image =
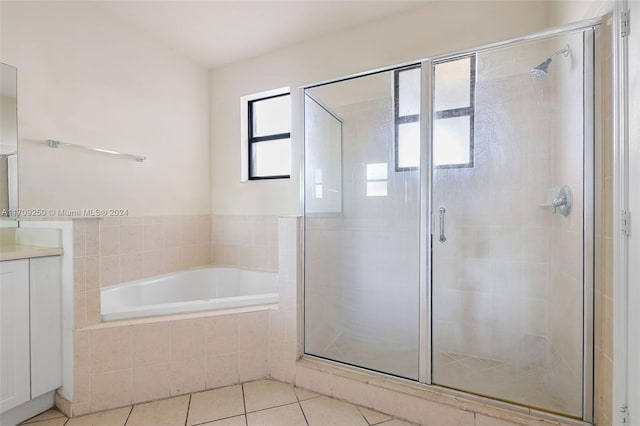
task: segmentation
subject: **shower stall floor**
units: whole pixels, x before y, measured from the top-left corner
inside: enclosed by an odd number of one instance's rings
[[[519,365],[515,362],[468,354],[452,352],[436,352],[433,359],[434,371],[433,383],[450,388],[467,391],[492,398],[508,396],[509,401],[529,407],[550,410],[557,413],[574,417],[581,417],[582,403],[578,390],[582,388],[582,377],[571,373],[572,368],[568,367],[558,354],[552,354],[548,363],[523,363]]]

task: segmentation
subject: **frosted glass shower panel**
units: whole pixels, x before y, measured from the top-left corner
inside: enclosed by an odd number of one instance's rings
[[[305,95],[305,137],[307,150],[306,155],[308,160],[305,174],[306,212],[313,215],[342,214],[342,121],[334,114],[308,95]]]
[[[435,108],[433,120],[434,165],[468,163],[465,167],[433,167],[433,209],[444,208],[446,241],[433,239],[432,260],[432,382],[439,385],[578,418],[583,416],[584,309],[585,291],[583,242],[586,238],[584,223],[585,182],[593,176],[584,166],[585,151],[584,108],[592,99],[584,96],[585,78],[583,71],[593,65],[583,62],[584,43],[582,32],[481,52],[475,57],[476,70],[469,85],[470,62],[457,66],[458,60],[434,64]],[[570,186],[574,194],[573,209],[567,217],[555,212],[547,200],[549,192],[564,185]],[[533,76],[530,70],[568,43],[571,51],[571,57],[556,56],[545,79]],[[463,107],[457,117],[444,117],[441,109]],[[461,115],[470,104],[469,115]]]
[[[465,164],[469,164],[472,160],[472,151],[470,143],[470,116],[459,117],[445,118],[434,120],[433,125],[433,165],[438,166]]]
[[[418,169],[397,171],[395,167],[396,96],[394,71],[388,71],[306,89],[305,132],[305,301],[305,353],[410,379],[418,379],[419,301],[419,228],[420,186]],[[340,214],[319,215],[320,210],[328,212],[323,197],[330,196],[329,187],[320,191],[318,185],[330,185],[328,179],[338,176],[339,140],[341,144],[342,208]],[[414,114],[419,114],[420,70],[416,69],[413,89],[406,94],[414,97],[407,107]],[[419,155],[419,123],[414,126],[410,136],[417,138],[417,146],[410,152]],[[320,111],[330,112],[333,121]],[[342,138],[337,138],[340,126]]]
[[[400,123],[397,130],[398,134],[398,150],[397,148],[398,164],[401,167],[416,167],[419,165],[420,155],[420,122],[411,122],[409,123]]]
[[[405,116],[419,114],[420,110],[421,93],[420,68],[418,67],[400,71],[398,74],[398,92],[399,116]]]

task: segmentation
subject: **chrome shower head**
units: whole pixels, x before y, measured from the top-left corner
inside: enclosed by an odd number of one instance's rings
[[[549,64],[553,61],[549,58],[537,66],[531,69],[531,74],[533,77],[540,78],[546,78],[548,71]]]
[[[555,52],[548,58],[543,62],[537,66],[531,69],[531,76],[538,78],[546,78],[548,74],[548,69],[553,57],[561,54],[566,57],[569,56],[570,51],[569,49],[569,45],[566,45],[566,47]]]

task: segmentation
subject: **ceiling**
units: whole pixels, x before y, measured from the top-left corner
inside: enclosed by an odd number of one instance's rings
[[[370,1],[350,0],[309,1],[305,0],[273,1],[268,0],[256,1],[196,1],[186,0],[158,1],[115,1],[99,2],[106,12],[113,14],[130,25],[178,51],[205,67],[215,68],[320,36],[352,27],[418,6],[425,1],[386,0]]]

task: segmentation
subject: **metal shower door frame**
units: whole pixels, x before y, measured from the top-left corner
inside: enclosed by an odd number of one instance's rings
[[[596,253],[595,236],[600,234],[601,198],[595,191],[595,182],[601,175],[601,165],[594,160],[601,157],[600,123],[595,119],[602,116],[596,108],[600,95],[596,85],[599,80],[599,72],[600,56],[596,44],[602,19],[597,18],[519,38],[476,48],[433,57],[422,62],[421,145],[421,208],[421,213],[420,324],[420,352],[419,381],[448,393],[465,394],[442,386],[432,384],[432,338],[433,334],[432,299],[433,278],[432,273],[432,240],[437,237],[435,233],[436,214],[433,210],[433,168],[431,160],[433,137],[433,100],[434,64],[475,53],[479,54],[577,32],[583,32],[583,95],[583,148],[584,152],[583,169],[584,214],[583,219],[583,388],[582,420],[590,423],[594,421],[595,369],[596,364],[595,353],[594,316],[596,312],[595,287],[600,288],[599,277],[600,262],[596,262],[596,256],[601,259],[601,252]],[[543,411],[530,409],[532,413],[544,417],[555,416]],[[508,403],[515,408],[521,405]],[[488,398],[478,397],[483,400]]]
[[[301,112],[301,129],[304,136],[304,93],[306,89],[421,63],[420,176],[420,201],[419,338],[419,361],[418,382],[442,392],[475,400],[492,405],[509,408],[519,412],[535,414],[540,417],[585,425],[583,422],[514,404],[500,401],[432,384],[432,274],[431,241],[434,234],[434,223],[432,194],[433,170],[430,159],[432,154],[433,92],[434,63],[474,53],[481,53],[579,31],[594,30],[590,49],[585,49],[585,60],[590,51],[591,84],[584,83],[584,99],[593,99],[590,108],[585,108],[584,123],[584,206],[591,205],[594,209],[585,209],[583,238],[584,256],[584,266],[583,405],[583,421],[592,423],[595,417],[594,396],[597,390],[594,382],[595,370],[598,366],[595,354],[594,316],[599,316],[600,307],[595,300],[596,289],[601,288],[600,263],[604,252],[600,244],[595,244],[595,236],[601,234],[601,195],[594,190],[601,184],[602,165],[594,160],[602,157],[601,122],[595,119],[603,117],[600,110],[601,93],[599,89],[600,73],[595,71],[600,69],[599,31],[604,18],[598,17],[554,28],[537,33],[479,47],[438,55],[418,62],[414,61],[383,67],[346,76],[305,85],[298,88],[298,102]],[[304,283],[305,269],[305,140],[302,136],[300,175],[300,210],[302,214],[301,232],[302,236],[302,282],[299,299],[299,345],[298,352],[302,356],[330,363],[344,364],[315,357],[304,352],[305,326],[305,287]],[[355,370],[369,370],[359,367],[351,367]]]

